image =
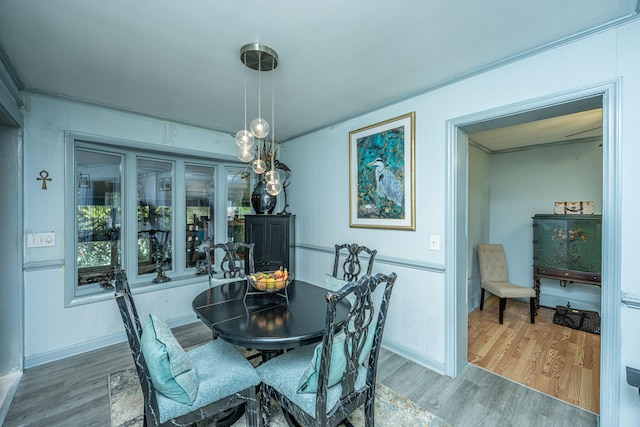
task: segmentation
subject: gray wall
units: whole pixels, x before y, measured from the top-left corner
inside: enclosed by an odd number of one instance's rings
[[[2,239],[0,246],[0,271],[2,271],[2,283],[0,287],[0,425],[3,422],[21,377],[23,368],[23,278],[22,274],[23,252],[23,218],[23,198],[20,190],[22,182],[22,137],[20,129],[0,126],[0,235]]]
[[[470,313],[479,306],[480,296],[480,282],[478,262],[475,249],[477,244],[490,243],[490,213],[491,189],[490,180],[491,156],[477,148],[469,146],[469,165],[468,208],[469,212],[468,219],[468,266],[468,288],[468,309]]]
[[[594,201],[595,213],[602,213],[602,195],[603,183],[602,176],[603,154],[600,139],[565,145],[547,146],[535,149],[502,154],[491,155],[490,183],[490,243],[502,243],[505,248],[510,279],[513,283],[532,286],[532,217],[536,214],[552,214],[555,201]],[[592,285],[572,284],[563,289],[558,281],[542,280],[540,302],[544,306],[566,305],[569,300],[573,307],[600,311],[600,288]]]
[[[22,202],[21,189],[22,179],[21,155],[22,147],[21,143],[20,128],[0,127],[0,198],[0,234],[2,241],[0,248],[0,271],[2,271],[2,284],[0,288],[0,376],[13,372],[22,370],[23,356],[22,281]]]
[[[512,282],[525,286],[532,286],[532,216],[541,213],[553,213],[554,201],[594,201],[596,213],[601,213],[602,201],[602,149],[599,140],[589,140],[580,143],[550,146],[502,154],[488,154],[475,147],[470,147],[469,164],[469,312],[479,307],[480,282],[475,247],[478,243],[502,243],[505,247],[510,278]],[[556,281],[542,279],[541,284],[541,304],[548,307],[570,303],[575,307],[600,311],[600,287],[576,283],[564,288]]]

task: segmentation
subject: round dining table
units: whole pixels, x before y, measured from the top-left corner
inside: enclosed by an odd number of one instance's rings
[[[274,293],[256,293],[252,287],[247,295],[247,286],[252,286],[244,279],[237,281],[210,288],[197,295],[193,301],[192,307],[198,317],[202,321],[221,339],[246,348],[260,350],[264,361],[286,350],[321,341],[326,328],[327,299],[327,290],[301,280],[293,280],[287,288],[288,297]],[[343,300],[338,303],[336,317],[339,325],[344,322],[350,309],[349,301]]]

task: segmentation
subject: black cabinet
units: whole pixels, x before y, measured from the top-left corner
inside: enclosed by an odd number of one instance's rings
[[[255,271],[262,271],[275,270],[283,267],[292,270],[295,265],[294,251],[295,239],[295,215],[245,215],[245,242],[251,243],[255,243],[254,256]]]

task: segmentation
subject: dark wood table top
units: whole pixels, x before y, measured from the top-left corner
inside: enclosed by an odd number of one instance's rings
[[[303,281],[295,280],[288,287],[288,305],[285,297],[275,294],[250,294],[244,299],[248,283],[244,279],[212,288],[197,295],[191,306],[199,318],[221,338],[236,345],[264,351],[282,350],[307,345],[321,340],[325,330],[327,303],[325,297],[327,290]],[[343,322],[350,308],[349,302],[344,300],[339,303],[336,318]]]

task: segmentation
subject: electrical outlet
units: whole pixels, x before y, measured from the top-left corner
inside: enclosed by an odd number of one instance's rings
[[[438,235],[430,235],[429,238],[429,248],[430,250],[439,251],[440,249],[440,236]]]
[[[55,246],[55,235],[54,231],[49,233],[29,233],[27,236],[27,247],[33,248],[38,247],[50,247]]]

